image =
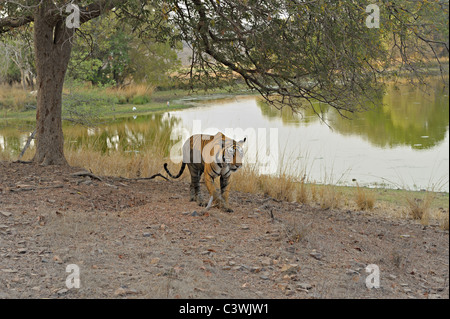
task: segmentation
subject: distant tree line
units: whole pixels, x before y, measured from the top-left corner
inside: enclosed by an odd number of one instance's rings
[[[119,20],[115,15],[110,13],[97,19],[86,22],[77,32],[78,36],[73,39],[73,47],[66,75],[66,80],[83,83],[88,82],[95,86],[121,86],[133,83],[146,84],[156,86],[164,86],[169,84],[171,75],[177,72],[181,64],[178,54],[182,49],[181,41],[174,46],[167,42],[156,42],[132,32],[130,25]],[[33,38],[24,30],[17,30],[12,37],[0,39],[0,83],[15,84],[21,84],[25,90],[34,90],[36,75],[34,48]],[[29,29],[34,27],[28,26]]]

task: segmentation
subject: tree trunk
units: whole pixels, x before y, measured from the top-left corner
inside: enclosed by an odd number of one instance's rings
[[[61,17],[55,18],[49,14],[53,2],[49,0],[44,0],[42,4],[35,10],[34,27],[34,38],[36,57],[37,81],[38,90],[37,99],[37,110],[36,119],[37,125],[36,146],[36,153],[33,161],[42,165],[68,165],[64,155],[64,140],[62,128],[62,96],[64,80],[72,48],[71,39],[75,30],[66,28],[65,22]]]
[[[21,66],[20,70],[21,74],[21,81],[22,87],[24,91],[27,91],[27,87],[26,82],[25,72],[23,68]]]

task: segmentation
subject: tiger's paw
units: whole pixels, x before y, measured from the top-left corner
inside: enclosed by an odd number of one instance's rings
[[[229,207],[227,203],[223,200],[220,203],[220,207],[224,212],[228,213],[232,213],[235,211]]]
[[[208,205],[208,203],[202,200],[197,200],[198,205],[201,207],[207,207]]]

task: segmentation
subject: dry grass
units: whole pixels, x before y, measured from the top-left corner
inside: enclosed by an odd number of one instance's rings
[[[438,219],[439,219],[439,223],[442,230],[444,230],[448,231],[449,229],[449,213],[448,211],[446,212],[441,213]]]
[[[361,210],[371,210],[374,208],[375,202],[375,198],[374,193],[367,189],[362,188],[357,184],[356,192],[355,196],[355,200],[357,207]]]
[[[306,181],[306,177],[303,177],[300,183],[300,185],[297,194],[296,200],[300,203],[305,204],[309,203],[310,200],[305,181]]]
[[[232,176],[232,182],[231,186],[233,190],[242,192],[247,193],[260,193],[259,182],[260,177],[257,170],[256,166],[250,166],[246,165]]]
[[[278,175],[273,176],[269,175],[260,175],[256,165],[249,166],[246,166],[233,175],[232,180],[233,180],[232,185],[233,190],[249,193],[258,194],[263,194],[265,195],[281,201],[287,201],[292,202],[297,200],[297,195],[299,191],[298,180],[297,178],[286,173],[281,173]]]
[[[343,197],[342,195],[335,186],[331,185],[324,185],[326,186],[321,186],[318,193],[319,195],[318,202],[321,208],[325,210],[337,208],[342,207],[342,203]]]
[[[2,152],[0,148],[0,161],[11,161],[12,159],[10,154],[5,152]]]
[[[292,177],[284,174],[280,176],[269,176],[265,175],[260,177],[258,181],[259,183],[259,187],[264,194],[278,200],[286,201],[291,202],[295,200],[296,197],[297,181]]]
[[[431,206],[435,196],[432,192],[427,192],[423,198],[417,198],[413,196],[407,196],[406,199],[407,204],[408,214],[412,219],[416,220],[420,220],[423,224],[428,224],[431,212]]]
[[[128,85],[124,87],[118,88],[110,88],[106,90],[107,93],[117,97],[120,103],[124,103],[143,104],[147,103],[150,101],[155,88],[152,86],[140,84],[131,84],[133,85]]]
[[[163,164],[162,160],[151,152],[150,151],[142,154],[132,154],[124,155],[117,152],[112,152],[108,154],[100,154],[99,152],[86,150],[80,151],[66,151],[66,156],[68,163],[72,166],[85,168],[100,176],[118,176],[128,178],[132,178],[147,177],[152,175],[161,170]]]
[[[4,109],[19,110],[23,109],[27,105],[36,105],[36,97],[31,94],[27,91],[23,90],[21,86],[0,85],[0,109]]]
[[[416,220],[427,226],[430,222],[439,224],[442,229],[449,230],[448,208],[445,204],[440,202],[440,195],[431,191],[423,193],[417,192],[404,192],[399,195],[395,192],[384,191],[392,197],[390,203],[383,198],[380,192],[360,187],[352,188],[335,186],[331,183],[326,185],[320,184],[308,183],[306,177],[299,179],[286,174],[275,176],[260,175],[256,166],[245,165],[242,169],[233,174],[231,186],[234,191],[255,194],[264,194],[280,201],[296,202],[313,206],[317,206],[325,210],[329,209],[342,208],[357,210],[373,210],[374,213],[393,218]],[[151,176],[157,173],[164,173],[163,166],[165,162],[169,163],[169,169],[174,173],[178,172],[180,165],[171,162],[167,157],[166,150],[171,149],[165,132],[161,132],[149,139],[153,142],[144,145],[137,151],[129,152],[122,150],[120,145],[118,150],[110,149],[102,153],[102,139],[93,139],[83,136],[79,146],[70,143],[77,140],[78,132],[66,133],[66,140],[65,155],[70,165],[87,169],[100,176],[119,176],[128,178],[145,177]],[[303,234],[307,229],[295,227],[290,231],[290,238],[294,241],[304,238]],[[0,160],[9,161],[18,159],[9,153],[3,152],[0,146]],[[33,149],[29,149],[22,160],[31,160],[33,156]],[[123,142],[127,134],[119,132],[119,128],[113,127],[115,133],[120,135]],[[189,183],[189,174],[186,169],[183,179]],[[375,208],[375,199],[377,195],[377,207]],[[404,198],[404,205],[398,200]],[[141,123],[147,127],[150,123]]]

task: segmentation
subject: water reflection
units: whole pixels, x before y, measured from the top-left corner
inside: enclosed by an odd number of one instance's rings
[[[33,122],[24,121],[19,123],[14,124],[10,123],[4,123],[0,122],[0,151],[8,154],[14,156],[19,155],[26,143],[29,135],[33,131],[35,126]],[[31,146],[34,146],[34,141],[32,141]]]
[[[69,143],[72,150],[76,150],[84,148],[100,152],[103,154],[116,151],[127,153],[138,153],[153,149],[157,146],[160,152],[165,156],[169,154],[171,146],[174,142],[170,138],[173,128],[178,124],[179,119],[168,116],[162,113],[156,113],[149,115],[145,115],[117,120],[109,124],[87,129],[82,127],[65,127],[64,130],[66,144]]]
[[[343,118],[333,109],[323,105],[315,105],[322,113],[327,122],[334,131],[344,135],[357,135],[368,141],[375,146],[383,148],[391,148],[399,146],[408,146],[414,149],[429,149],[444,141],[449,125],[449,111],[448,86],[445,90],[441,82],[436,80],[429,82],[427,87],[423,86],[414,86],[407,84],[388,84],[386,94],[378,107],[373,108],[368,111],[354,114],[346,114],[350,119]],[[297,113],[288,108],[278,110],[261,100],[257,103],[264,117],[272,121],[281,119],[284,125],[305,126],[321,121],[315,113],[309,108]]]
[[[449,125],[449,111],[448,88],[444,90],[439,82],[430,83],[430,87],[425,92],[423,87],[414,87],[410,85],[390,86],[383,102],[383,106],[368,112],[356,115],[352,121],[345,120],[337,116],[332,117],[332,125],[340,134],[356,134],[364,137],[371,143],[376,146],[385,148],[405,145],[415,149],[429,149],[444,141]]]
[[[170,138],[173,128],[178,125],[179,119],[173,117],[169,117],[161,112],[149,115],[143,115],[136,118],[122,118],[94,128],[88,128],[65,123],[63,127],[66,148],[76,151],[83,149],[87,149],[105,154],[112,152],[135,153],[143,152],[157,148],[164,156],[168,156],[172,145],[175,141],[171,141]],[[0,152],[8,153],[14,158],[21,152],[27,140],[29,134],[34,128],[34,124],[22,125],[11,124],[3,125],[0,129]],[[32,150],[35,143],[31,143]]]

